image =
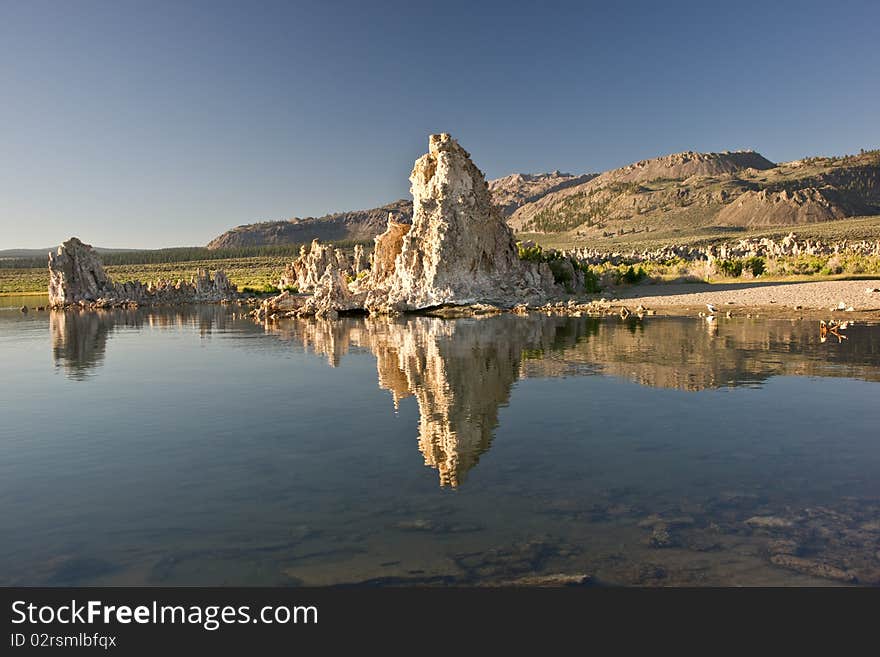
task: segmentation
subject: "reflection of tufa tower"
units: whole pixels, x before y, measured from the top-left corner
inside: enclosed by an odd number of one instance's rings
[[[396,405],[401,398],[412,395],[416,397],[420,412],[419,446],[427,465],[438,469],[441,486],[458,486],[483,453],[489,449],[494,431],[498,424],[498,408],[508,400],[511,388],[518,376],[521,345],[518,340],[500,339],[502,331],[486,330],[506,322],[490,319],[450,322],[434,318],[418,317],[403,324],[379,320],[369,320],[371,347],[376,355],[380,386],[391,391]]]
[[[450,321],[422,316],[399,321],[384,315],[356,320],[325,321],[311,320],[292,320],[272,329],[281,332],[289,331],[308,348],[325,355],[333,366],[352,346],[367,348],[376,356],[379,386],[391,392],[395,409],[403,398],[415,396],[419,407],[419,446],[426,464],[438,470],[441,485],[456,487],[489,447],[498,423],[498,407],[507,403],[512,385],[519,376],[521,352],[535,339],[535,323],[509,316]]]

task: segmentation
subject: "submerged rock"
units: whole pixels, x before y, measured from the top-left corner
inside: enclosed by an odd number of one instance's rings
[[[806,559],[785,554],[775,554],[770,558],[770,562],[775,565],[789,570],[816,577],[835,580],[845,582],[853,582],[857,581],[856,576],[848,571],[828,563]]]

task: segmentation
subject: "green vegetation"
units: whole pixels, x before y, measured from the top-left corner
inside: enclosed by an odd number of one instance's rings
[[[574,231],[559,233],[518,233],[517,238],[524,241],[532,241],[546,249],[568,249],[584,247],[618,251],[652,249],[670,245],[699,246],[717,245],[741,239],[762,238],[780,239],[793,231],[799,238],[824,241],[849,240],[880,240],[880,215],[875,215],[793,226],[778,226],[751,229],[710,225],[721,205],[710,205],[705,207],[685,209],[665,217],[662,223],[649,231],[627,232],[620,234],[615,231],[608,237],[601,237],[601,231],[580,233]],[[621,223],[634,227],[635,218]]]
[[[121,265],[109,265],[104,268],[115,281],[139,280],[149,283],[160,279],[171,280],[189,280],[200,268],[213,269],[223,269],[231,281],[241,289],[247,287],[256,290],[264,290],[268,287],[277,285],[279,275],[291,258],[282,256],[265,256],[261,257],[233,258],[160,263]],[[48,285],[48,274],[46,262],[41,262],[39,267],[21,268],[0,268],[0,293],[5,295],[38,292],[45,293]]]
[[[245,286],[240,288],[241,292],[246,294],[261,295],[275,295],[279,294],[281,290],[277,286],[270,284],[265,284],[261,287]],[[288,286],[284,289],[295,289]]]
[[[643,267],[640,265],[636,271],[633,266],[629,266],[622,274],[617,284],[623,283],[632,285],[637,284],[643,280],[647,275]]]
[[[600,290],[598,276],[589,265],[580,263],[556,251],[544,251],[540,245],[527,245],[521,242],[517,242],[518,257],[522,260],[537,263],[548,263],[556,283],[562,285],[569,293],[573,292],[573,284],[574,274],[577,270],[583,274],[585,292],[593,293]]]
[[[180,247],[150,250],[129,251],[114,253],[101,253],[100,258],[106,269],[117,266],[152,264],[157,265],[180,263],[247,260],[260,259],[275,261],[281,260],[286,262],[298,257],[302,244],[296,243],[281,245],[209,249],[205,247]],[[0,268],[18,269],[45,268],[47,264],[47,254],[38,257],[16,258],[0,258]],[[340,241],[333,243],[334,247],[346,250],[351,249],[357,244],[367,244],[367,241]],[[216,269],[219,265],[211,265],[210,269]]]
[[[758,276],[764,273],[766,267],[766,263],[763,257],[754,256],[746,259],[727,259],[716,262],[716,269],[725,276],[730,277],[740,277],[744,271],[748,271],[754,276]]]

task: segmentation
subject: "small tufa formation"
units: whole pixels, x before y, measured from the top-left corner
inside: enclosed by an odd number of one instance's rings
[[[105,271],[98,255],[92,247],[73,237],[61,245],[56,252],[49,254],[49,306],[54,308],[77,307],[95,308],[182,303],[212,303],[230,300],[237,297],[237,287],[231,284],[222,269],[211,273],[202,268],[189,282],[161,280],[154,284],[145,284],[139,281],[116,283],[112,281]]]

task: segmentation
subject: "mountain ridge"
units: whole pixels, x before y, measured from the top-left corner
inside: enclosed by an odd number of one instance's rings
[[[651,231],[663,226],[691,225],[740,227],[801,224],[880,212],[880,150],[839,157],[814,157],[776,164],[754,150],[705,152],[687,151],[646,159],[600,173],[514,173],[487,182],[492,198],[515,231],[534,233],[575,233],[581,237],[600,239],[613,233]],[[207,244],[209,249],[311,242],[315,238],[325,241],[370,241],[385,229],[389,213],[398,221],[409,222],[413,204],[405,198],[377,208],[280,221],[245,224],[226,231]]]

